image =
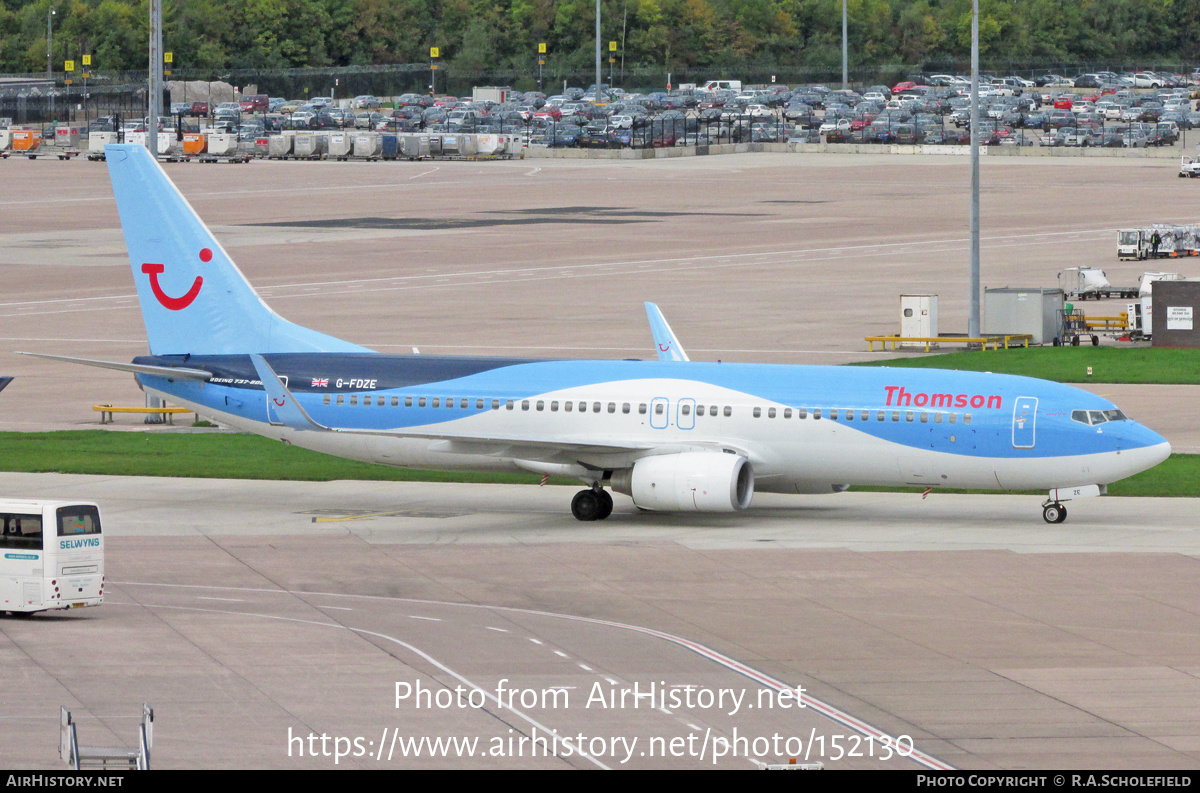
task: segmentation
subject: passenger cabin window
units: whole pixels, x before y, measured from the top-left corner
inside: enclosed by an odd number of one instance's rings
[[[761,408],[759,407],[754,407],[752,415],[756,418],[761,417]]]
[[[484,400],[481,398],[476,398],[476,410],[482,410],[484,407]]]
[[[622,414],[629,414],[631,410],[631,406],[630,403],[622,403]]]
[[[411,408],[413,404],[413,398],[410,396],[406,396],[404,400],[404,407]]]
[[[354,406],[358,404],[358,396],[356,395],[351,395],[350,398],[350,406]]]
[[[42,519],[40,515],[26,514],[0,514],[0,547],[15,549],[42,549]]]
[[[528,411],[530,408],[530,404],[529,400],[522,400],[521,407],[522,411]]]
[[[829,412],[829,419],[837,421],[838,417],[838,409],[831,409]]]
[[[440,398],[431,398],[431,408],[440,408]]]
[[[394,396],[392,397],[391,398],[391,406],[394,407],[398,407],[399,405],[399,397]]]
[[[725,417],[730,417],[732,414],[732,406],[725,406],[723,409],[723,413]]]
[[[331,403],[331,397],[328,393],[323,396],[323,404],[326,405],[330,405]]]

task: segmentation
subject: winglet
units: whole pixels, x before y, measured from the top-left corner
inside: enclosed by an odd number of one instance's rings
[[[647,301],[645,305],[658,355],[660,361],[670,361],[685,362],[690,360],[678,341],[670,327],[656,304]]]
[[[285,426],[299,430],[315,430],[328,431],[330,428],[315,422],[299,404],[263,357],[258,354],[251,354],[250,357],[267,394],[268,402],[268,417],[271,424]]]

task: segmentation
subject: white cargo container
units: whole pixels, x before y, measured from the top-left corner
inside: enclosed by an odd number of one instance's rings
[[[96,131],[89,134],[89,138],[88,149],[90,153],[103,154],[105,145],[114,144],[117,142],[117,133],[112,131]]]
[[[353,135],[353,156],[357,158],[372,159],[376,159],[380,157],[382,153],[382,140],[379,134],[375,133],[367,132]]]
[[[339,159],[345,159],[349,157],[352,150],[353,141],[352,136],[344,133],[332,133],[327,136],[328,146],[328,156]]]
[[[272,159],[284,159],[292,154],[295,135],[285,132],[284,134],[271,136],[269,139],[267,156]]]
[[[208,138],[207,149],[209,155],[220,157],[221,156],[232,156],[237,154],[237,135],[233,133],[214,133],[209,134]]]

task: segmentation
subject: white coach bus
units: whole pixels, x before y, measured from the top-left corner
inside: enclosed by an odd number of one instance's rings
[[[19,613],[100,605],[103,596],[104,546],[98,507],[91,503],[0,499],[0,611]]]

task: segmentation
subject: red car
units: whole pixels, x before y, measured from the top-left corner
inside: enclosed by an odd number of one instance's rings
[[[266,112],[269,105],[269,96],[264,94],[252,95],[244,97],[239,101],[239,106],[243,113]]]
[[[194,116],[210,116],[212,109],[209,102],[201,102],[193,102],[191,106],[190,114]]]

